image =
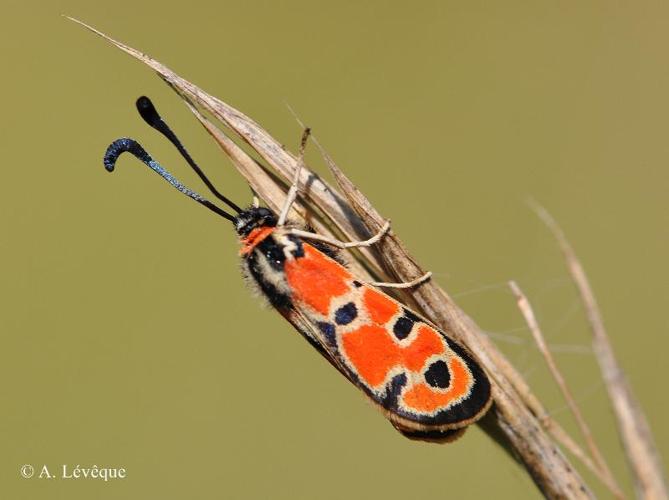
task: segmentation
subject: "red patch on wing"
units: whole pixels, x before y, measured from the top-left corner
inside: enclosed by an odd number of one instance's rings
[[[414,340],[407,346],[401,346],[391,337],[392,333],[380,326],[374,325],[365,325],[354,331],[344,334],[342,340],[342,349],[352,364],[358,376],[370,387],[379,387],[385,380],[390,370],[399,367],[417,373],[421,371],[427,359],[431,356],[440,354],[444,352],[443,342],[438,333],[425,325],[421,325]]]
[[[303,244],[304,256],[293,260],[287,261],[284,269],[286,278],[295,298],[306,304],[324,316],[329,315],[329,306],[332,299],[349,292],[351,288],[349,284],[353,278],[347,269],[307,243]]]
[[[442,354],[445,350],[442,338],[434,329],[424,324],[418,326],[416,337],[408,346],[400,346],[387,329],[378,325],[365,325],[354,331],[344,334],[342,340],[342,351],[346,354],[359,378],[369,386],[375,388],[381,388],[390,371],[398,367],[411,372],[421,374],[430,356]],[[452,357],[449,362],[450,387],[445,392],[437,390],[424,382],[413,384],[402,396],[402,401],[407,408],[422,413],[432,413],[466,394],[472,382],[470,372],[459,358]]]
[[[373,322],[377,324],[382,325],[389,321],[394,315],[398,313],[400,308],[398,304],[391,300],[385,295],[377,291],[370,288],[366,288],[363,295],[364,304]]]

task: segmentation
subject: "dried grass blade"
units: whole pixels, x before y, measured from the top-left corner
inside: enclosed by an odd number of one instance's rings
[[[617,421],[619,431],[634,480],[636,492],[640,498],[655,499],[664,499],[669,498],[663,467],[646,418],[628,383],[624,373],[618,362],[607,334],[597,302],[584,270],[581,264],[562,230],[545,208],[531,200],[530,205],[550,230],[558,241],[573,280],[583,301],[593,336],[593,347]]]
[[[607,486],[616,498],[623,498],[623,495],[594,439],[593,435],[574,398],[546,343],[531,305],[524,293],[515,282],[511,281],[509,285],[517,300],[518,307],[524,317],[539,350],[543,356],[550,371],[570,409],[579,427],[597,467],[599,477]]]

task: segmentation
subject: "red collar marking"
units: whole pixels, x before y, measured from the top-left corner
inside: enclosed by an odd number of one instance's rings
[[[243,246],[240,251],[240,255],[246,255],[250,253],[254,248],[275,230],[275,227],[265,226],[253,229],[248,236],[242,239]]]

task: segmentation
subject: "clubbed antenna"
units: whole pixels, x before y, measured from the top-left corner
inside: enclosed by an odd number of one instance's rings
[[[242,211],[240,207],[223,195],[216,189],[190,155],[175,134],[161,117],[150,99],[145,96],[140,96],[136,102],[136,106],[139,113],[145,122],[165,136],[177,149],[191,167],[214,195],[238,213]]]
[[[208,208],[229,221],[234,222],[236,218],[185,186],[166,170],[147,153],[142,146],[133,139],[125,138],[120,138],[113,142],[106,150],[103,161],[105,167],[107,171],[112,172],[120,155],[126,152],[130,153],[145,164],[175,188],[182,193]]]

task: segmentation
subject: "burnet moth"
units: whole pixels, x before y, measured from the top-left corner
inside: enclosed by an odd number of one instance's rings
[[[218,192],[193,160],[175,135],[159,115],[148,97],[140,97],[136,104],[142,118],[171,141],[216,197],[235,213],[224,210],[182,184],[159,164],[134,139],[120,138],[109,146],[104,157],[105,168],[111,172],[121,154],[128,151],[178,190],[231,222],[240,238],[243,268],[249,279],[280,314],[290,322],[315,349],[379,408],[396,428],[409,437],[430,440],[448,440],[459,436],[467,426],[483,416],[491,404],[491,388],[486,374],[465,348],[420,316],[378,289],[392,284],[369,284],[355,277],[339,260],[336,249],[371,245],[382,238],[389,225],[368,241],[343,243],[308,231],[286,220],[298,192],[297,173],[279,215],[256,203],[244,210]],[[303,165],[304,148],[308,137],[308,128],[302,139],[297,169]]]

